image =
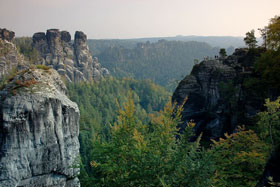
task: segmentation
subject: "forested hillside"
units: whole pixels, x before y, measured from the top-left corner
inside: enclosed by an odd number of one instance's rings
[[[202,100],[217,101],[212,99],[211,94],[220,97],[225,101],[217,107],[210,108],[206,105],[196,106],[190,96],[188,100],[181,99],[179,106],[168,103],[162,112],[156,115],[151,115],[149,120],[143,123],[139,117],[133,94],[129,95],[124,104],[118,110],[118,119],[106,132],[109,138],[95,137],[89,146],[92,151],[89,156],[87,173],[82,174],[81,179],[83,186],[90,186],[94,185],[103,186],[189,186],[193,187],[202,186],[232,187],[239,186],[279,186],[279,151],[280,147],[279,130],[280,99],[279,94],[279,62],[280,46],[279,29],[280,21],[279,17],[274,17],[261,33],[264,38],[264,45],[258,47],[253,31],[247,32],[244,40],[249,48],[236,50],[235,55],[214,60],[206,60],[199,64],[193,69],[192,74],[181,82],[182,89],[179,93],[192,94],[199,97],[196,104],[200,104]],[[212,112],[210,118],[216,115],[229,116],[246,115],[248,121],[239,121],[245,125],[240,124],[232,126],[229,119],[227,125],[233,128],[231,132],[221,135],[204,146],[200,145],[203,132],[194,136],[193,131],[197,124],[191,119],[184,123],[184,128],[179,129],[183,115],[189,115],[188,105],[194,107],[195,112],[201,111],[199,107],[209,109],[201,112]],[[213,90],[205,91],[205,88],[199,89],[194,80],[196,74],[203,76],[210,76],[209,80],[215,81],[211,88],[207,83],[200,81],[201,85]],[[144,44],[136,47],[145,54],[145,47],[154,44]],[[238,105],[249,112],[247,113],[236,109]],[[223,128],[216,122],[211,128]],[[206,99],[196,90],[206,93]],[[249,97],[244,104],[243,99],[244,95]],[[192,90],[188,90],[192,86],[196,87]],[[228,79],[235,79],[229,82]]]
[[[106,49],[110,47],[122,47],[130,49],[137,47],[137,43],[145,43],[148,41],[152,43],[156,43],[160,40],[175,41],[182,41],[186,42],[191,41],[204,42],[209,44],[214,47],[225,48],[230,52],[231,48],[243,47],[244,46],[243,37],[221,36],[177,36],[173,37],[157,37],[147,38],[125,39],[89,39],[87,43],[92,52],[92,55],[96,56],[98,55]]]
[[[92,140],[97,137],[103,140],[111,139],[110,128],[117,120],[118,110],[123,107],[123,103],[128,102],[128,97],[130,94],[135,104],[135,119],[140,123],[147,124],[151,121],[149,115],[154,114],[161,110],[167,102],[171,94],[161,87],[156,85],[149,80],[135,80],[126,78],[118,79],[110,77],[97,83],[68,83],[67,86],[70,99],[78,104],[81,113],[80,122],[80,144],[81,146],[80,151],[82,160],[85,166],[85,169],[88,174],[84,173],[84,175],[92,175],[92,169],[89,164],[91,160],[91,156],[93,149]]]
[[[174,89],[178,80],[182,79],[182,77],[189,73],[194,63],[194,59],[198,59],[200,60],[207,56],[213,57],[218,54],[219,48],[214,48],[205,43],[197,42],[193,42],[171,41],[161,40],[155,43],[145,42],[147,43],[138,43],[136,47],[132,49],[121,47],[111,47],[106,49],[97,56],[104,67],[108,68],[112,75],[118,77],[131,77],[137,79],[149,79],[158,84],[170,90]]]

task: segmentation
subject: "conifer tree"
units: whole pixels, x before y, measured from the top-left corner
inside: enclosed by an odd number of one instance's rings
[[[252,30],[251,31],[246,33],[246,37],[244,39],[245,44],[249,47],[249,49],[257,48],[256,47],[257,41],[255,36],[255,32],[256,31]]]

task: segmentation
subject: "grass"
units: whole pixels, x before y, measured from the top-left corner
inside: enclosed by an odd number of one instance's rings
[[[37,70],[38,69],[41,69],[46,71],[50,69],[51,69],[51,68],[45,65],[38,64],[40,65],[36,65]]]

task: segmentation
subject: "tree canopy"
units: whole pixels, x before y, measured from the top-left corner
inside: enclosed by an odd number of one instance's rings
[[[246,45],[251,49],[255,48],[257,45],[256,46],[257,42],[255,35],[255,31],[254,30],[250,30],[252,31],[246,33],[246,37],[244,39]]]

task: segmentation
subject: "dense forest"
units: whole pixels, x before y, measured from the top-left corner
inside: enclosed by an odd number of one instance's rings
[[[175,41],[181,41],[185,42],[194,41],[200,42],[207,43],[214,47],[224,48],[228,48],[228,52],[230,53],[232,48],[244,47],[243,37],[220,36],[182,36],[178,35],[180,36],[170,37],[158,37],[148,38],[126,39],[89,39],[87,42],[93,56],[97,56],[108,48],[113,47],[121,47],[129,49],[132,49],[136,47],[138,43],[145,43],[148,41],[152,43],[156,43],[160,40]]]
[[[191,71],[191,69],[194,64],[194,59],[200,60],[207,56],[214,56],[218,54],[219,48],[214,48],[206,43],[196,42],[191,42],[173,41],[161,40],[155,43],[145,42],[147,43],[138,43],[136,47],[132,49],[121,47],[111,47],[106,49],[97,56],[104,67],[107,67],[113,76],[120,77],[131,77],[135,79],[149,79],[158,84],[170,90],[174,89],[180,79]]]
[[[150,123],[150,115],[156,115],[164,106],[167,102],[171,94],[163,88],[153,83],[149,80],[135,80],[128,78],[118,79],[111,77],[109,77],[97,83],[68,83],[67,86],[70,99],[78,104],[81,113],[80,122],[80,143],[81,147],[80,149],[82,162],[84,163],[85,175],[92,175],[92,169],[89,164],[91,160],[91,155],[93,151],[92,140],[97,137],[103,140],[111,139],[110,128],[117,121],[118,115],[118,111],[123,105],[123,103],[128,102],[130,96],[135,104],[135,119],[140,123],[146,124]]]

